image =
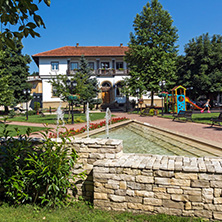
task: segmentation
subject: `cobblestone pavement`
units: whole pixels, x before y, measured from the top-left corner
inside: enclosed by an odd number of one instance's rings
[[[155,116],[153,117],[142,117],[137,114],[117,113],[111,113],[113,114],[117,117],[127,117],[133,120],[136,120],[142,122],[148,123],[154,126],[160,127],[178,133],[189,135],[200,139],[202,138],[209,141],[210,142],[215,142],[221,144],[221,148],[222,146],[222,127],[218,127],[218,126],[211,127],[210,125],[204,124],[194,123],[190,122],[172,121],[172,119],[168,119]],[[38,126],[42,128],[43,124],[34,123],[16,122],[10,122],[9,124],[21,125],[30,126]],[[70,128],[78,129],[86,125],[86,123],[76,123],[73,125],[66,125],[64,126],[68,129],[72,129]],[[56,129],[56,125],[51,125],[51,124],[47,126],[51,128],[54,130]],[[95,120],[97,121],[93,121],[93,123],[98,123],[102,121],[103,120]]]

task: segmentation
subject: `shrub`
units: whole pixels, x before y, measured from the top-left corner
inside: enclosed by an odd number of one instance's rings
[[[3,132],[3,137],[6,139],[1,143],[0,150],[0,187],[3,191],[1,194],[3,200],[11,204],[31,203],[45,206],[60,206],[66,204],[70,196],[68,194],[68,189],[75,188],[75,177],[83,176],[83,174],[73,176],[71,171],[78,157],[75,150],[65,146],[65,140],[64,138],[60,144],[47,137],[48,131],[42,133],[44,141],[41,144],[35,145],[29,137],[30,129],[27,130],[27,135],[19,135],[19,139],[13,138],[8,138],[7,124]]]
[[[79,117],[75,119],[76,124],[77,123],[81,123],[86,122],[80,117]]]
[[[38,102],[34,102],[34,109],[36,112],[39,111],[40,107],[40,103]]]
[[[12,110],[14,109],[10,110],[8,114],[9,118],[13,118],[16,114],[14,110]]]
[[[89,104],[90,111],[91,109],[92,111],[95,107],[95,105],[93,104]]]

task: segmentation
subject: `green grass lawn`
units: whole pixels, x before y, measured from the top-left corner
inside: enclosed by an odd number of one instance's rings
[[[193,115],[192,113],[192,118],[193,122],[199,123],[212,124],[211,118],[217,118],[219,115],[219,113],[194,113]],[[162,116],[165,118],[169,118],[173,119],[173,116],[171,115],[166,115]],[[182,120],[184,119],[185,121],[185,118],[179,118]]]
[[[16,136],[17,134],[15,130],[15,128],[19,128],[18,129],[21,135],[22,133],[22,135],[26,134],[26,132],[27,128],[28,130],[28,126],[11,125],[10,125],[9,124],[7,128],[8,130],[9,132],[10,130],[9,136]],[[44,127],[29,127],[30,128],[31,128],[32,132],[35,132],[40,131],[45,129]],[[0,136],[2,136],[3,129],[4,125],[2,124],[0,124]]]
[[[29,122],[34,123],[41,123],[56,124],[57,120],[57,116],[55,115],[46,115],[43,117],[40,116],[42,115],[31,115],[28,117],[28,121],[26,121],[26,117],[24,116],[17,116],[13,118],[8,118],[9,121]],[[105,118],[105,113],[91,113],[90,116],[90,120],[92,121]],[[79,118],[80,118],[85,121],[86,121],[86,115],[82,113],[75,113],[74,116],[74,122]],[[64,118],[67,119],[68,119],[68,114],[65,114]],[[71,119],[71,114],[70,117]]]
[[[89,206],[81,202],[79,202],[69,207],[51,210],[49,209],[43,209],[35,207],[28,205],[24,206],[14,207],[13,206],[9,207],[4,205],[0,207],[0,212],[1,218],[0,220],[6,222],[33,222],[37,221],[58,222],[202,222],[206,220],[196,218],[182,217],[171,216],[159,214],[158,215],[154,215],[136,214],[124,212],[102,211],[103,210],[94,209],[90,206]]]

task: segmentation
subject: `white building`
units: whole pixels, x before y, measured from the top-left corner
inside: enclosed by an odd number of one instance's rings
[[[39,68],[39,74],[42,81],[42,100],[43,108],[55,107],[59,107],[60,99],[57,97],[53,96],[53,91],[51,83],[49,83],[50,78],[58,74],[61,74],[71,76],[78,70],[81,56],[84,55],[93,71],[92,72],[96,77],[98,81],[101,88],[101,92],[99,97],[102,98],[103,104],[111,104],[116,103],[120,105],[125,103],[126,99],[121,93],[121,82],[128,74],[127,64],[123,59],[125,53],[128,49],[128,47],[122,45],[118,46],[93,46],[81,47],[77,42],[76,46],[67,46],[44,52],[36,54],[32,56],[34,60]]]

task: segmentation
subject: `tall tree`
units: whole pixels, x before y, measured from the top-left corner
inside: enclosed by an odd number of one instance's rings
[[[193,87],[191,95],[194,99],[201,95],[205,95],[212,100],[214,99],[218,92],[222,92],[222,35],[213,35],[211,38],[208,33],[192,39],[189,43],[185,45],[185,55],[179,57],[178,64],[178,83],[182,84],[186,87]]]
[[[2,51],[3,53],[0,59],[0,71],[1,69],[0,78],[1,78],[5,76],[10,76],[8,80],[9,89],[14,92],[13,93],[13,101],[11,105],[15,105],[19,103],[24,102],[26,101],[26,97],[23,93],[23,89],[30,89],[31,86],[27,83],[27,78],[29,74],[29,68],[28,64],[32,61],[28,55],[22,55],[22,50],[23,46],[20,40],[19,40],[15,38],[13,40],[15,45],[14,49],[10,48],[9,46],[5,44]],[[6,113],[8,109],[6,105],[6,108]]]
[[[3,75],[4,70],[0,70],[0,106],[8,106],[12,105],[13,101],[13,90],[9,87],[10,75],[11,74],[5,75]],[[3,55],[4,57],[4,53],[1,50],[0,53],[0,60],[1,62]]]
[[[41,27],[42,25],[45,29],[45,25],[42,19],[37,13],[39,9],[38,8],[37,4],[35,4],[36,0],[0,0],[0,19],[1,23],[3,26],[0,35],[0,48],[2,48],[4,43],[13,48],[14,48],[14,44],[13,37],[16,37],[20,39],[20,40],[24,37],[31,35],[33,38],[37,36],[37,37],[41,36],[35,31],[34,31],[37,27]],[[51,2],[51,0],[44,0],[44,3],[48,6],[50,6]],[[38,0],[38,3],[42,2],[42,0]]]
[[[149,1],[143,8],[142,12],[136,15],[133,26],[134,26],[134,33],[130,33],[129,49],[126,53],[125,61],[127,62],[130,69],[130,86],[134,92],[138,88],[141,94],[146,90],[151,91],[151,106],[153,106],[153,93],[159,91],[159,81],[165,80],[168,84],[175,79],[175,72],[176,66],[175,62],[177,54],[177,50],[175,44],[178,38],[177,29],[172,25],[173,21],[170,15],[161,5],[158,0],[152,0],[150,4]]]

